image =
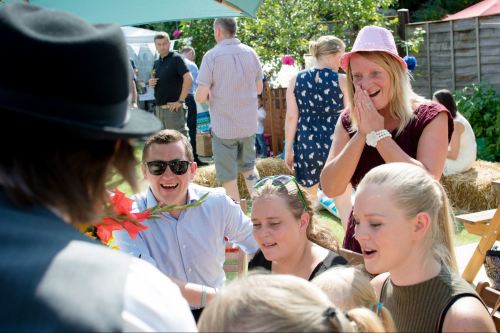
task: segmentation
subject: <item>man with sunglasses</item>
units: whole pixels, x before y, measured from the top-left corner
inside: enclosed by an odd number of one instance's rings
[[[184,296],[190,304],[193,311],[193,315],[197,318],[205,304],[224,283],[225,275],[222,268],[225,260],[225,238],[241,247],[248,255],[257,252],[258,246],[252,235],[252,225],[250,220],[234,202],[221,191],[191,183],[197,168],[189,140],[179,132],[174,130],[163,130],[148,138],[144,145],[142,171],[149,184],[148,191],[135,197],[138,212],[153,207],[160,202],[170,205],[182,205],[196,202],[202,195],[209,192],[205,202],[198,206],[186,210],[164,213],[160,219],[152,219],[145,222],[148,229],[139,233],[136,239],[132,240],[127,232],[118,231],[114,233],[117,245],[122,250],[150,262],[165,274],[177,282]]]

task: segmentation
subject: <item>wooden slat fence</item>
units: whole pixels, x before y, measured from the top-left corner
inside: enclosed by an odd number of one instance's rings
[[[263,123],[264,125],[264,133],[271,134],[271,148],[274,157],[282,152],[284,148],[284,129],[286,110],[286,88],[272,88],[268,85],[266,85],[264,91],[263,98],[264,108],[266,111],[267,115]]]
[[[417,93],[430,99],[433,92],[439,89],[459,90],[470,84],[485,81],[495,86],[496,90],[500,92],[500,15],[481,17],[451,21],[441,21],[406,24],[406,36],[412,36],[414,30],[420,27],[426,31],[425,40],[416,57],[418,64],[417,69],[413,74],[415,81],[411,84]]]

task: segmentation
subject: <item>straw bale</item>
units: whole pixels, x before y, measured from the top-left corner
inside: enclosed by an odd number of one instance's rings
[[[470,212],[474,212],[488,209],[492,209],[497,207],[496,197],[491,186],[491,182],[496,179],[500,179],[500,163],[483,161],[477,160],[471,169],[463,173],[447,176],[443,176],[441,181],[450,199],[452,205],[455,211]]]
[[[258,159],[256,164],[260,177],[264,177],[272,175],[285,174],[290,174],[290,173],[285,164],[284,161],[279,158],[266,158],[262,159]],[[218,187],[222,186],[221,183],[216,180],[215,173],[215,165],[210,165],[198,169],[194,178],[193,182],[203,186],[212,187]],[[242,174],[240,173],[238,180],[238,185],[240,192],[240,197],[243,198],[249,199],[249,194],[244,181]]]

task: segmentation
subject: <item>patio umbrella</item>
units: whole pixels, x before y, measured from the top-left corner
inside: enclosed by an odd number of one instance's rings
[[[469,18],[485,16],[500,14],[500,0],[485,0],[464,9],[452,15],[450,15],[443,19],[443,21],[455,20]]]
[[[249,16],[255,17],[255,13],[262,0],[179,0],[175,1],[171,0],[4,0],[1,5],[16,2],[25,2],[42,7],[63,10],[75,14],[92,23],[116,23],[120,25],[139,25],[149,23],[207,18]]]

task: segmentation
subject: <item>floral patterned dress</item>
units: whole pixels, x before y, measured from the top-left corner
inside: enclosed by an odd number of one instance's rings
[[[332,141],[334,129],[341,110],[344,108],[342,91],[340,87],[338,74],[330,69],[326,68],[321,69],[311,68],[298,73],[294,90],[299,112],[298,124],[293,148],[294,154],[294,166],[297,180],[302,186],[311,187],[318,183],[321,171],[327,158]]]

